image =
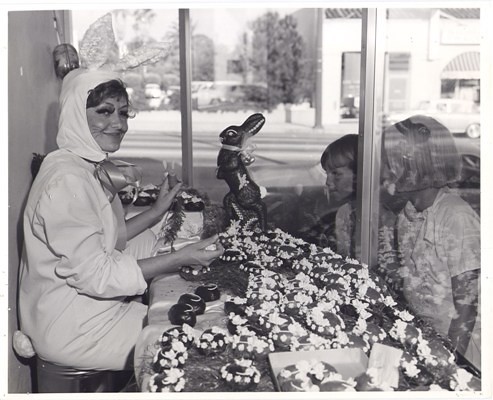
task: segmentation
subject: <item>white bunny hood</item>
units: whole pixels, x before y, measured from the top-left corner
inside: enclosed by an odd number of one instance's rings
[[[58,127],[57,144],[60,149],[65,149],[83,158],[96,162],[102,161],[106,158],[106,154],[92,136],[88,125],[86,113],[86,102],[88,97],[89,91],[104,82],[115,79],[120,79],[117,73],[105,70],[88,70],[81,67],[70,72],[64,77],[59,102],[61,108]]]

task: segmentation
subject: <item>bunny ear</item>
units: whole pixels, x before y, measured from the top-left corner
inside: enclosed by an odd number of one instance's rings
[[[109,60],[111,55],[117,51],[117,47],[112,24],[112,16],[110,12],[101,17],[92,24],[90,26],[84,35],[79,47],[79,53],[81,61],[83,67],[90,69],[99,69]]]
[[[169,54],[171,47],[171,43],[159,42],[150,43],[137,49],[132,52],[127,54],[116,63],[111,69],[115,71],[123,71],[135,68],[142,65],[152,64],[165,57]]]

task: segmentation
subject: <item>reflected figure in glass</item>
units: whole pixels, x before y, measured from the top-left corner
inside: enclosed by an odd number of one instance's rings
[[[394,124],[385,130],[383,138],[385,168],[383,174],[384,185],[390,194],[403,196],[409,201],[397,217],[397,238],[403,294],[409,305],[415,313],[434,327],[437,332],[449,338],[454,348],[480,370],[480,310],[479,301],[480,279],[480,220],[478,215],[466,201],[456,194],[452,193],[449,187],[460,179],[461,161],[452,135],[446,127],[432,117],[417,115]]]

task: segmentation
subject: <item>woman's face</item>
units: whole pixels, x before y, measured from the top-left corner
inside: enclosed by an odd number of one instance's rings
[[[90,131],[96,141],[104,152],[115,152],[120,148],[120,144],[124,136],[128,129],[128,102],[123,98],[107,98],[97,106],[86,109],[87,120]]]
[[[354,192],[354,185],[355,175],[353,171],[350,167],[344,166],[343,167],[333,168],[332,169],[328,168],[326,170],[327,177],[326,181],[327,193],[327,197],[330,203],[343,200],[349,196]]]

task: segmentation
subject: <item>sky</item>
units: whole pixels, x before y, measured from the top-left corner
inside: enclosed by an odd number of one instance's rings
[[[262,7],[251,7],[249,8],[196,8],[192,9],[190,15],[192,24],[194,28],[194,33],[199,34],[203,34],[214,38],[216,45],[221,45],[231,50],[238,42],[238,38],[244,30],[248,22],[253,20],[267,11],[269,9]],[[160,40],[171,26],[178,23],[178,8],[161,8],[159,9],[153,9],[156,16],[153,21],[148,27],[149,34],[157,40]],[[101,16],[112,10],[110,9],[82,9],[73,11],[74,39],[74,44],[80,40],[91,23]],[[281,16],[296,11],[300,7],[290,8],[275,9]],[[118,30],[114,23],[115,35],[121,34]],[[125,33],[129,35],[133,30],[127,29]]]

